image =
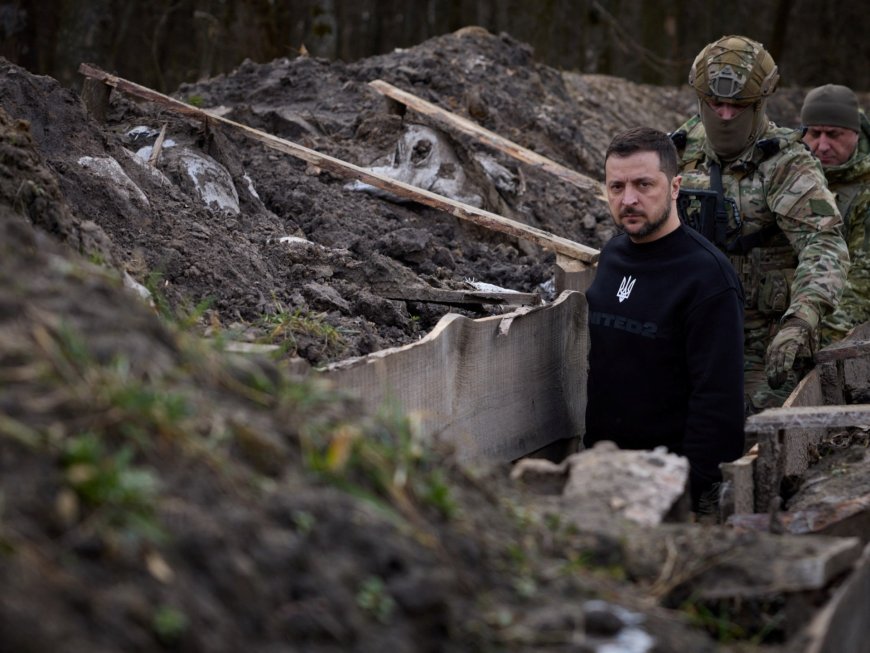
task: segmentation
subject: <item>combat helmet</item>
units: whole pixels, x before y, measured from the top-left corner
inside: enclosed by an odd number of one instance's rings
[[[732,35],[723,37],[707,45],[696,57],[690,70],[688,82],[696,92],[700,99],[713,98],[748,105],[773,93],[779,80],[778,69],[772,57],[760,43],[745,37]]]

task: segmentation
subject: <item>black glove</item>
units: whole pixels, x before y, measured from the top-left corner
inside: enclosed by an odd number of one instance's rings
[[[813,359],[815,344],[813,330],[809,323],[799,318],[789,318],[781,327],[767,349],[765,370],[769,385],[773,390],[782,386],[790,372],[801,359]]]

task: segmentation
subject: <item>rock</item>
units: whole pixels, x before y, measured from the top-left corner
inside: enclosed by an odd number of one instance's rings
[[[235,216],[240,213],[239,196],[229,172],[215,160],[202,152],[188,147],[181,147],[163,152],[164,164],[177,184],[193,190],[205,206],[214,211],[226,211]]]
[[[335,288],[316,282],[311,282],[303,285],[303,291],[307,300],[318,310],[339,310],[347,313],[351,311],[351,304],[341,296]]]
[[[577,509],[582,506],[590,510],[600,511],[624,518],[641,525],[652,526],[661,523],[687,493],[688,461],[683,457],[668,453],[663,447],[650,451],[619,450],[612,442],[601,442],[591,449],[568,457],[569,478],[564,489],[563,498]]]
[[[139,187],[130,179],[116,160],[110,157],[101,157],[83,156],[78,159],[79,164],[86,170],[111,182],[110,187],[122,197],[124,201],[142,206],[149,207],[149,200]]]

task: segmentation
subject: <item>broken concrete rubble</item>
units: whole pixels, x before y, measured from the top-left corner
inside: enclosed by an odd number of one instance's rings
[[[578,513],[604,514],[614,518],[622,518],[643,526],[654,526],[673,516],[683,499],[682,513],[685,518],[688,471],[688,461],[683,457],[668,453],[663,447],[648,451],[619,450],[612,442],[603,442],[590,449],[569,456],[559,464],[536,458],[520,460],[512,469],[511,478],[533,492],[547,494],[559,494],[563,503]]]

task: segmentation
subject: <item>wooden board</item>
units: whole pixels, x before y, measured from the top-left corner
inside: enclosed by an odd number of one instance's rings
[[[515,460],[556,440],[582,435],[585,415],[588,340],[586,300],[581,293],[565,291],[552,305],[523,309],[504,315],[473,320],[454,314],[445,315],[432,332],[416,343],[333,364],[320,374],[342,388],[359,396],[371,411],[391,402],[419,419],[423,433],[454,445],[459,458],[468,462],[505,462]]]
[[[870,404],[853,404],[842,406],[805,406],[787,407],[768,409],[756,415],[750,417],[747,421],[747,431],[751,429],[756,432],[763,432],[780,429],[803,428],[825,428],[870,427]]]
[[[454,290],[420,286],[411,286],[402,288],[389,288],[377,291],[380,296],[390,299],[446,304],[451,305],[481,304],[500,305],[513,305],[520,306],[541,304],[541,296],[535,293],[478,291],[474,290]]]
[[[80,73],[91,79],[97,79],[126,93],[155,103],[181,114],[197,118],[209,123],[226,125],[240,131],[271,148],[301,159],[317,167],[342,177],[361,181],[404,198],[444,211],[458,218],[483,227],[535,243],[546,249],[569,257],[588,262],[596,261],[599,254],[598,250],[525,224],[404,183],[278,137],[187,104],[148,88],[110,74],[88,64],[81,64],[79,68]]]
[[[556,294],[560,293],[565,290],[573,290],[586,293],[585,292],[591,285],[597,271],[597,265],[585,263],[575,259],[574,260],[557,253],[554,278]]]
[[[796,425],[789,428],[784,441],[784,449],[783,474],[788,475],[802,475],[810,464],[809,451],[824,438],[826,431],[824,427],[808,425]],[[805,376],[783,404],[782,409],[791,409],[801,407],[821,407],[824,403],[820,371],[817,367],[812,370]]]
[[[870,355],[870,341],[866,340],[858,340],[852,341],[844,340],[828,346],[818,352],[815,357],[817,363],[848,359],[863,356]]]
[[[806,631],[807,644],[800,649],[805,653],[856,653],[870,651],[870,582],[870,545],[866,545],[861,559],[855,566],[855,570],[833,596],[822,610],[816,614]]]
[[[730,484],[728,495],[724,498],[720,508],[723,520],[733,514],[755,513],[755,507],[754,472],[757,453],[752,452],[735,461],[720,464],[724,481]]]

